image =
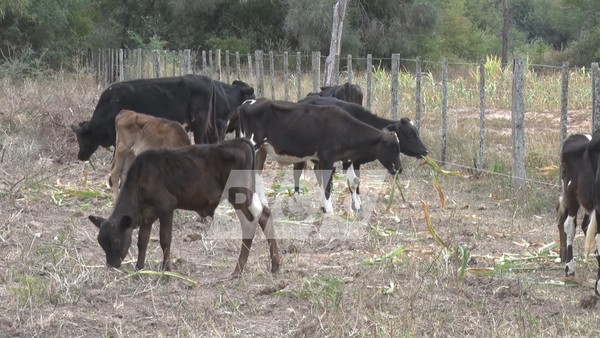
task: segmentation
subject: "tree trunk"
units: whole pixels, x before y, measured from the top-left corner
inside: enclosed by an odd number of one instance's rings
[[[341,39],[346,8],[347,0],[338,0],[333,9],[333,20],[329,54],[325,62],[324,86],[328,86],[331,85],[334,78],[333,73],[338,70],[334,69],[335,63],[335,56],[340,54]]]
[[[508,64],[508,55],[509,33],[510,18],[509,11],[508,0],[502,0],[503,19],[502,40],[501,62],[501,66],[504,70]]]

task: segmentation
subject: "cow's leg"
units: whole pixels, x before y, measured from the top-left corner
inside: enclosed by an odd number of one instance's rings
[[[558,222],[559,244],[559,250],[560,254],[561,262],[565,263],[567,260],[567,253],[566,236],[564,224],[568,216],[568,212],[563,204],[563,196],[560,196],[557,208],[558,216]]]
[[[575,236],[575,229],[576,215],[570,216],[572,215],[567,215],[566,219],[564,223],[564,232],[566,235],[566,263],[565,272],[566,276],[573,276],[575,273],[575,263],[573,255],[573,240]]]
[[[248,257],[255,233],[258,220],[263,211],[263,206],[257,194],[252,192],[251,190],[243,187],[231,187],[228,192],[228,200],[235,210],[242,229],[242,244],[236,266],[232,274],[234,276],[240,275],[243,271],[247,262]]]
[[[333,208],[331,200],[332,182],[335,170],[333,167],[333,163],[327,162],[319,161],[319,173],[316,177],[321,176],[323,184],[322,191],[322,208],[323,212],[332,212]]]
[[[138,259],[136,265],[136,269],[140,270],[144,268],[147,248],[150,237],[151,229],[153,221],[149,222],[145,222],[140,226],[138,234],[138,244],[137,242],[138,250]]]
[[[351,164],[347,169],[346,173],[347,179],[347,183],[352,196],[352,210],[356,212],[361,211],[361,203],[357,192],[360,179],[356,174],[354,168],[354,164]]]
[[[262,177],[262,173],[267,156],[267,152],[265,148],[261,146],[256,153],[255,159],[256,171],[255,169],[256,180],[255,178],[256,186],[256,191],[263,206],[268,206],[268,201],[265,194],[263,182]]]
[[[600,233],[597,233],[595,237],[596,245],[596,249],[595,253],[598,265],[598,270],[597,277],[595,285],[595,292],[597,296],[600,296]]]
[[[271,216],[270,218],[271,213],[269,207],[264,207],[260,216],[259,220],[259,224],[263,231],[267,240],[269,246],[269,250],[271,262],[271,272],[275,273],[279,271],[280,263],[280,255],[278,247],[276,240],[275,230],[273,226]]]
[[[197,115],[194,121],[191,122],[191,128],[193,133],[194,139],[194,144],[201,144],[208,143],[207,135],[206,134],[207,124],[208,112],[201,111]]]
[[[299,185],[301,174],[302,176],[302,172],[306,167],[306,162],[297,162],[299,163],[294,163],[294,169],[293,173],[294,179],[294,191],[297,195],[298,194],[300,193],[300,189]]]
[[[159,216],[160,226],[159,235],[161,248],[163,252],[163,260],[161,268],[166,271],[171,271],[171,255],[170,250],[172,239],[172,228],[173,212],[164,212]]]

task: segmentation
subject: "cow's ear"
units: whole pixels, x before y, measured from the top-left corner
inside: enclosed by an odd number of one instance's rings
[[[90,215],[88,218],[96,227],[100,228],[101,224],[107,219],[102,218],[102,217]]]
[[[248,87],[250,88],[247,88],[243,90],[243,94],[249,96],[254,94],[254,88],[252,87]]]
[[[133,225],[133,224],[131,216],[126,215],[122,217],[119,224],[119,229],[122,231],[124,231],[132,227]]]
[[[331,88],[331,86],[323,86],[319,88],[322,90],[320,91],[323,91],[327,89]]]

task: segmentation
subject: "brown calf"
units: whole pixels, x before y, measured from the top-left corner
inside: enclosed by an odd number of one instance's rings
[[[188,136],[182,125],[177,122],[144,114],[139,113],[129,110],[122,110],[117,116],[115,121],[116,129],[116,142],[115,151],[111,165],[111,172],[108,184],[112,186],[115,202],[118,196],[119,188],[123,183],[129,168],[136,157],[143,152],[150,149],[162,149],[175,148],[190,145],[190,141]]]
[[[170,250],[172,235],[172,224],[174,209],[181,209],[195,211],[202,217],[212,216],[222,199],[227,199],[234,208],[242,228],[242,245],[234,275],[240,274],[244,270],[252,243],[257,223],[261,226],[269,244],[272,272],[277,272],[280,264],[279,252],[270,218],[270,210],[262,205],[255,191],[255,182],[253,169],[255,165],[255,154],[253,145],[246,139],[235,139],[215,145],[195,145],[174,149],[149,150],[141,154],[134,160],[120,193],[111,216],[107,219],[95,216],[88,217],[99,228],[98,241],[105,252],[108,265],[119,268],[130,247],[133,229],[139,226],[138,243],[138,257],[136,268],[143,269],[152,225],[156,218],[160,220],[160,244],[163,251],[163,269],[171,270]]]

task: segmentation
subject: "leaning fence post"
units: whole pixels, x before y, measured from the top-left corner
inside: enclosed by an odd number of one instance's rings
[[[288,51],[284,52],[284,61],[283,59],[284,67],[284,76],[283,74],[284,80],[284,100],[288,101],[289,99],[289,86],[288,82],[289,76],[289,66]]]
[[[191,50],[189,49],[185,49],[184,52],[184,71],[183,69],[184,75],[191,73],[190,72],[190,58]]]
[[[485,113],[486,107],[485,82],[486,71],[485,67],[486,61],[484,59],[480,61],[479,68],[480,79],[479,80],[480,107],[479,116],[480,120],[479,127],[480,125],[479,140],[479,148],[477,160],[477,169],[479,170],[483,169],[484,161],[485,134]]]
[[[399,85],[398,81],[399,73],[399,65],[400,55],[395,52],[392,56],[392,60],[391,93],[391,117],[393,120],[397,120],[398,112],[398,96],[399,88],[398,90]]]
[[[299,101],[302,97],[302,82],[301,61],[301,52],[297,52],[296,62],[296,66],[297,90],[297,101]]]
[[[592,134],[596,130],[600,129],[600,78],[598,66],[598,62],[594,62],[591,64],[592,74]]]
[[[446,161],[447,144],[448,122],[448,59],[444,58],[442,62],[442,87],[441,108],[442,112],[441,131],[441,153],[440,160],[443,165]]]
[[[524,101],[525,61],[523,57],[517,57],[513,62],[513,75],[512,98],[512,185],[513,190],[517,190],[522,187],[526,179],[525,162],[525,140],[524,117],[525,110]]]
[[[561,113],[560,122],[561,126],[560,133],[560,141],[562,145],[567,136],[568,131],[567,128],[568,99],[569,75],[569,62],[563,62],[562,67],[561,92]]]
[[[271,99],[275,100],[275,80],[274,61],[274,55],[273,51],[269,51],[269,57],[270,77],[270,85],[271,95]]]
[[[314,52],[313,50],[312,55],[312,70],[313,82],[312,91],[314,92],[318,92],[319,90],[320,78],[320,52]]]
[[[367,54],[367,58],[366,83],[366,106],[370,111],[372,104],[372,75],[373,71],[372,60],[372,54]]]
[[[418,131],[420,131],[421,118],[422,108],[422,82],[421,57],[417,57],[415,67],[415,126]]]

